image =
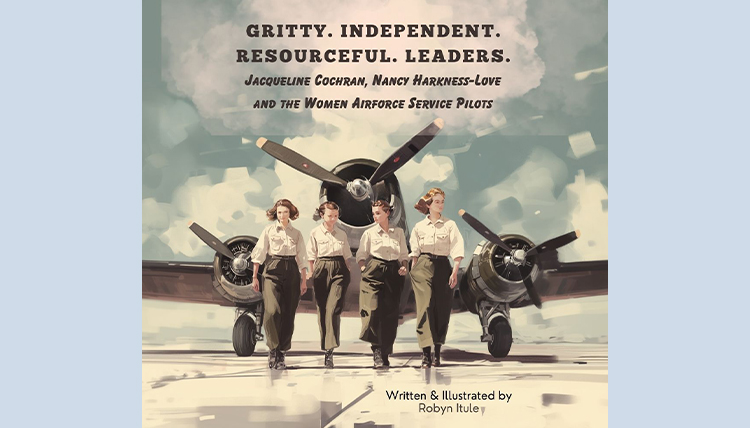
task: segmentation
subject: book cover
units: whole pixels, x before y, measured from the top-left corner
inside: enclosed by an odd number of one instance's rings
[[[142,416],[144,427],[318,426],[323,427],[398,426],[606,426],[608,409],[608,328],[607,1],[334,1],[330,2],[163,0],[143,2],[143,266]],[[392,271],[397,290],[393,302],[377,301],[393,309],[395,339],[379,368],[374,345],[365,332],[380,315],[375,304],[363,298],[375,268]],[[347,280],[336,284],[336,315],[327,319],[317,283],[326,254],[345,254],[344,246],[353,254],[346,258]],[[311,233],[327,224],[325,202],[337,203],[335,229],[345,234],[336,252],[313,248],[321,259],[308,266]],[[293,327],[289,349],[273,341],[286,334],[269,330],[276,302]],[[312,279],[269,275],[273,255],[282,263],[296,262]],[[368,231],[378,227],[378,209],[390,216],[380,242],[366,241]],[[290,200],[291,230],[276,213],[279,200]],[[269,366],[269,345],[285,355],[285,367]],[[397,228],[403,232],[403,254],[378,251],[399,240]],[[429,364],[424,361],[425,330],[431,332]],[[335,329],[335,346],[326,342],[326,329]],[[267,241],[266,259],[252,251]],[[275,280],[282,297],[266,294]],[[446,308],[445,321],[436,321],[438,307]],[[326,348],[333,346],[332,364],[327,366]],[[427,216],[414,207],[422,200]],[[367,247],[360,269],[358,252]],[[284,234],[276,248],[273,233]],[[421,225],[437,230],[425,235]]]

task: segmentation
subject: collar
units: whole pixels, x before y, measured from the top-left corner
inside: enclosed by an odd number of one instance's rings
[[[276,220],[275,224],[276,230],[288,230],[292,229],[291,219],[289,222],[287,227],[285,228],[279,220]]]
[[[433,223],[430,219],[429,213],[426,217],[426,221],[428,224],[445,223],[445,216],[441,214],[441,217]]]
[[[378,234],[387,233],[393,233],[395,229],[393,228],[395,227],[389,227],[387,232],[378,224],[376,224],[375,227],[376,227],[376,231]]]
[[[332,235],[334,235],[336,232],[336,227],[334,223],[333,231],[331,231],[329,232],[324,223],[321,223],[319,226],[320,230],[324,233],[328,233]]]

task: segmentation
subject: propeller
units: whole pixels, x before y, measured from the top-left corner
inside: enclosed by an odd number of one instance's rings
[[[404,144],[379,166],[369,179],[370,183],[374,184],[384,179],[395,172],[412,158],[432,140],[440,131],[444,125],[443,119],[438,118]]]
[[[257,146],[273,157],[291,167],[305,174],[322,181],[346,187],[347,183],[346,181],[337,176],[294,151],[282,145],[266,139],[267,138],[259,137],[256,143]]]
[[[542,305],[541,299],[538,293],[533,285],[533,283],[529,275],[525,276],[522,275],[518,266],[512,263],[508,263],[508,265],[513,272],[517,275],[522,278],[530,298],[534,304],[537,308],[541,309]]]
[[[551,239],[526,251],[519,249],[512,249],[496,234],[492,232],[482,223],[464,210],[460,209],[458,214],[473,228],[489,241],[497,245],[509,254],[504,260],[505,265],[513,272],[522,279],[527,290],[529,297],[537,308],[542,308],[542,303],[540,297],[532,282],[530,275],[523,276],[518,266],[525,264],[527,257],[534,256],[552,250],[559,248],[572,242],[580,236],[580,229]]]
[[[527,253],[528,256],[531,256],[561,247],[570,243],[577,239],[581,235],[580,230],[577,230],[551,239],[530,249]]]
[[[189,224],[189,228],[205,243],[211,248],[217,252],[229,258],[230,259],[234,259],[235,255],[226,245],[214,236],[209,232],[196,223],[191,221]]]
[[[321,181],[345,187],[356,200],[361,201],[367,198],[374,198],[373,186],[393,174],[412,158],[436,136],[444,126],[444,121],[438,118],[404,144],[379,166],[369,179],[358,178],[349,182],[339,177],[291,149],[262,137],[257,140],[256,145],[264,151],[279,161],[305,174]]]
[[[465,211],[464,209],[459,210],[459,214],[463,219],[467,223],[489,241],[497,245],[505,251],[511,254],[513,251],[505,242],[501,240],[499,236],[490,231],[486,226],[474,217]]]

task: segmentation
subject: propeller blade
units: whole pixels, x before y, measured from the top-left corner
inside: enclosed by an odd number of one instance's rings
[[[307,175],[322,181],[346,187],[347,182],[329,171],[321,167],[298,153],[282,145],[261,137],[257,140],[256,145],[271,156],[289,166]]]
[[[392,174],[405,164],[430,142],[440,131],[444,125],[444,121],[440,118],[438,118],[404,144],[379,166],[368,181],[373,185]]]
[[[486,239],[491,242],[497,245],[505,251],[511,254],[513,250],[506,244],[501,240],[499,236],[495,234],[491,231],[482,223],[463,209],[459,210],[459,214],[463,219],[467,223],[478,232]]]
[[[219,240],[209,232],[196,223],[194,222],[190,222],[189,227],[199,238],[211,248],[217,252],[231,259],[235,257],[231,250],[222,242]]]
[[[527,257],[531,256],[561,247],[570,243],[577,239],[581,234],[580,230],[576,230],[549,240],[544,242],[543,243],[532,248],[526,253]]]
[[[527,291],[531,300],[537,308],[541,309],[542,305],[541,299],[539,295],[534,286],[530,276],[523,277],[518,267],[512,263],[507,264],[518,276],[522,277]]]

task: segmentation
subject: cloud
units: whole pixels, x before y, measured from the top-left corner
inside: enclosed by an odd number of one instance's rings
[[[608,198],[607,190],[599,180],[587,178],[582,170],[575,176],[575,182],[566,187],[569,204],[572,227],[582,230],[582,236],[571,245],[579,257],[584,260],[603,260],[608,258],[608,212],[606,205]]]
[[[559,250],[560,260],[565,261],[596,260],[607,258],[608,217],[602,201],[607,201],[607,192],[599,180],[586,178],[582,170],[577,173],[573,183],[568,183],[568,170],[564,161],[545,149],[536,148],[525,163],[501,182],[482,191],[474,198],[482,205],[477,216],[490,228],[498,234],[522,234],[537,244],[576,229],[582,230],[582,237]],[[564,191],[557,195],[554,189],[564,185]],[[479,235],[471,232],[477,240]]]
[[[249,201],[259,201],[269,205],[267,196],[262,196],[264,190],[261,183],[276,183],[270,176],[270,171],[264,168],[257,168],[251,176],[245,168],[232,168],[226,170],[222,181],[214,184],[207,175],[192,177],[176,190],[171,204],[158,204],[151,198],[143,200],[144,245],[153,235],[170,248],[178,258],[197,258],[208,259],[214,253],[188,227],[189,221],[195,221],[222,241],[237,235],[258,235],[260,231],[267,221],[265,217],[265,206],[255,205]]]
[[[282,8],[276,2],[245,0],[234,8],[215,2],[189,1],[164,1],[162,8],[162,29],[165,63],[163,77],[174,94],[190,97],[204,119],[212,121],[215,131],[230,134],[241,132],[257,132],[272,133],[283,130],[287,135],[303,134],[309,130],[310,122],[319,122],[314,110],[303,115],[280,110],[233,112],[227,110],[238,106],[238,95],[245,94],[250,100],[313,97],[351,99],[356,97],[393,99],[397,98],[446,99],[462,96],[468,99],[509,99],[522,96],[540,84],[546,66],[534,50],[539,42],[527,22],[525,0],[508,0],[482,4],[464,3],[457,5],[428,3],[424,0],[406,3],[393,1],[333,1],[323,7],[316,3],[304,1],[288,2]],[[243,82],[251,73],[260,76],[364,76],[369,82],[373,75],[380,73],[390,76],[412,76],[418,73],[430,76],[502,76],[504,83],[497,87],[475,86],[434,88],[410,85],[401,87],[321,87],[295,88],[245,87]],[[475,38],[340,38],[340,23],[398,23],[492,23],[501,37]],[[236,49],[356,49],[385,49],[398,63],[285,63],[237,64]],[[503,49],[505,57],[513,59],[507,63],[406,63],[405,49],[444,49]],[[249,23],[296,23],[300,22],[324,23],[333,37],[289,38],[248,38],[245,32]],[[422,123],[434,113],[417,110],[377,111],[350,108],[337,112],[347,120],[387,121],[397,125]],[[448,124],[444,132],[475,130],[486,126],[493,114],[493,109],[464,109],[438,110]],[[494,17],[479,22],[477,17]]]

